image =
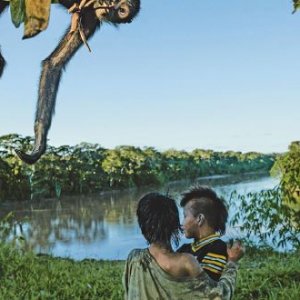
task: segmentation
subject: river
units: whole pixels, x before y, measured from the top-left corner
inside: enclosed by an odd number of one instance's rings
[[[87,258],[102,259],[125,259],[131,249],[147,246],[138,227],[135,214],[137,201],[144,193],[155,191],[154,187],[121,191],[106,192],[98,195],[88,196],[66,197],[36,201],[11,202],[1,203],[1,218],[13,211],[13,225],[10,234],[10,238],[22,235],[27,246],[36,252],[50,254],[56,256],[73,258],[78,260]],[[173,182],[157,189],[163,193],[167,192],[178,200],[181,192],[193,184],[197,183],[210,186],[226,199],[234,191],[244,194],[274,187],[278,184],[278,180],[262,174],[246,174],[241,176],[216,176],[201,178],[194,182],[187,181]],[[229,229],[230,235],[234,235],[233,229]]]

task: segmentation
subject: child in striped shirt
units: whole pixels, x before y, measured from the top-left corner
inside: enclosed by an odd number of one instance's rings
[[[212,279],[218,281],[227,262],[227,244],[219,238],[225,233],[228,214],[227,208],[223,199],[219,198],[213,190],[207,187],[198,186],[191,189],[183,194],[180,204],[184,209],[184,216],[183,227],[186,238],[193,238],[194,242],[190,244],[183,244],[176,252],[182,252],[189,253],[195,256],[202,267]]]

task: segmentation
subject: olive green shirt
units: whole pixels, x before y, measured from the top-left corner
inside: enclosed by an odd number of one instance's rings
[[[204,272],[195,278],[189,279],[185,278],[179,279],[170,275],[162,269],[151,255],[148,249],[133,249],[129,255],[126,262],[123,278],[123,284],[125,292],[125,299],[128,300],[179,300],[212,299],[216,300],[221,299],[227,300],[232,298],[234,288],[237,274],[237,265],[232,262],[227,263],[219,282],[214,281]]]

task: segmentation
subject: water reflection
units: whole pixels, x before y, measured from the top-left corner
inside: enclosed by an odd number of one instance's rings
[[[51,199],[40,201],[18,202],[1,204],[0,218],[12,210],[14,214],[14,224],[22,224],[22,226],[15,225],[10,236],[17,236],[22,232],[29,247],[37,252],[48,253],[58,256],[71,257],[77,259],[89,258],[124,259],[132,248],[146,246],[140,233],[135,216],[137,201],[141,196],[147,192],[156,190],[153,188],[145,188],[122,191],[107,192],[100,195],[75,197],[63,197],[59,200]],[[235,190],[242,194],[274,187],[278,181],[265,175],[249,174],[242,176],[221,176],[198,179],[197,183],[208,185],[213,187],[226,198]],[[167,192],[178,199],[181,192],[197,182],[181,181],[171,183],[158,189],[163,193]]]

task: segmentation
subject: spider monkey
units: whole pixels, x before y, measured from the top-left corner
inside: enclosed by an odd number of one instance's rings
[[[56,98],[62,72],[73,56],[83,44],[83,39],[82,34],[87,41],[95,32],[99,28],[103,22],[108,22],[113,24],[130,23],[136,16],[140,9],[140,0],[96,0],[94,1],[88,0],[88,2],[94,2],[90,6],[83,6],[79,11],[75,11],[80,15],[80,28],[76,28],[75,32],[70,32],[70,27],[66,32],[55,49],[46,59],[42,61],[42,69],[39,82],[38,97],[34,126],[35,138],[33,149],[31,153],[27,154],[19,150],[15,150],[20,159],[29,164],[33,164],[43,155],[46,150],[47,138],[48,132],[50,128],[55,106]],[[80,5],[81,2],[86,0],[59,0],[59,3],[69,10],[75,4]],[[8,1],[0,0],[0,15],[10,3]],[[5,61],[0,50],[0,78],[5,65]]]

